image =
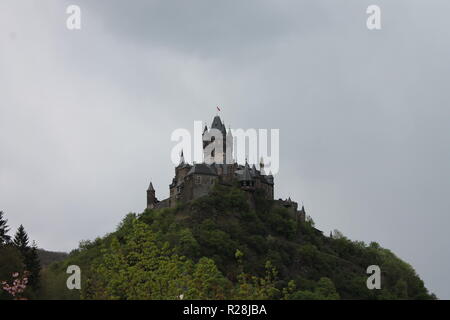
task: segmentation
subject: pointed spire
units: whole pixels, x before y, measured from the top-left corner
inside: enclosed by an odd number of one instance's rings
[[[253,180],[250,172],[250,168],[248,163],[246,160],[246,164],[245,166],[242,174],[239,178],[240,181],[251,181]]]
[[[185,162],[184,157],[184,153],[182,149],[180,157],[180,165],[184,164]]]
[[[153,186],[151,181],[150,183],[147,191],[155,191],[154,187]]]
[[[223,133],[226,129],[221,119],[217,114],[214,118],[212,123],[211,126],[212,129],[217,129]]]

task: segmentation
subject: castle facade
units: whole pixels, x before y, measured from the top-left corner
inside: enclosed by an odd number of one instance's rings
[[[159,201],[156,196],[155,190],[151,181],[147,193],[147,209],[169,208],[174,207],[179,203],[187,202],[206,195],[212,190],[215,184],[220,184],[232,186],[238,186],[242,189],[250,193],[261,190],[265,198],[269,200],[274,200],[274,178],[270,171],[267,175],[264,169],[264,161],[262,158],[257,169],[254,163],[251,167],[247,161],[243,166],[232,159],[233,151],[233,137],[229,128],[228,131],[218,115],[213,120],[210,130],[206,125],[203,132],[203,155],[204,161],[201,163],[188,164],[185,160],[182,151],[179,165],[175,167],[175,175],[169,187],[170,194],[169,198]],[[300,211],[297,210],[298,205],[290,199],[284,200],[275,200],[279,205],[290,209],[304,218],[304,208]],[[219,136],[220,141],[214,140]],[[221,161],[215,162],[218,158]]]

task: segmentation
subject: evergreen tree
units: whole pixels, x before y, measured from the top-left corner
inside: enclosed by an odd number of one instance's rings
[[[24,258],[25,266],[26,270],[30,272],[29,281],[29,285],[35,290],[39,288],[40,276],[41,267],[37,249],[37,244],[33,241],[32,247],[27,251],[27,253]]]
[[[20,225],[15,235],[14,241],[13,241],[15,245],[20,251],[24,257],[25,257],[29,248],[29,239],[27,234],[23,226],[24,225]]]
[[[9,243],[11,239],[12,238],[8,235],[9,229],[7,225],[7,220],[3,218],[3,211],[0,211],[0,245],[3,245]]]
[[[39,281],[41,268],[36,245],[34,241],[31,247],[29,245],[29,238],[27,233],[22,225],[20,225],[15,235],[13,242],[16,247],[22,255],[23,262],[25,266],[25,270],[30,273],[29,278],[29,286],[34,289],[38,289],[39,285]]]

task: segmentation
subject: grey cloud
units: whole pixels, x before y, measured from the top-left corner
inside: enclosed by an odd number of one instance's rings
[[[327,232],[337,227],[352,239],[379,242],[413,265],[431,290],[443,298],[450,297],[447,272],[450,266],[448,227],[450,203],[446,194],[450,188],[450,138],[447,80],[450,75],[448,1],[377,1],[382,8],[383,30],[370,33],[365,27],[365,10],[370,1],[134,1],[77,1],[83,11],[83,29],[78,33],[65,30],[65,8],[69,1],[2,1],[0,7],[0,202],[14,228],[22,222],[41,247],[69,251],[79,240],[109,233],[128,211],[141,211],[145,203],[145,190],[151,177],[159,197],[166,197],[173,169],[170,160],[170,133],[180,126],[192,130],[194,120],[211,121],[217,105],[222,105],[224,121],[233,127],[280,128],[281,148],[281,167],[276,179],[276,197],[292,197],[304,203],[320,229]]]

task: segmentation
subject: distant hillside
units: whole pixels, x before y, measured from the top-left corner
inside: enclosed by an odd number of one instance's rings
[[[51,264],[51,263],[61,261],[68,257],[68,253],[64,252],[57,252],[47,251],[43,249],[38,249],[38,256],[42,267],[45,267]]]
[[[51,265],[44,275],[47,298],[81,298],[77,292],[69,292],[65,287],[64,269],[71,264],[79,265],[83,272],[81,297],[87,299],[213,299],[434,299],[434,295],[430,294],[412,267],[375,243],[366,244],[349,240],[337,232],[332,238],[325,236],[315,228],[311,219],[302,222],[292,217],[288,210],[274,206],[257,193],[249,206],[248,194],[237,188],[217,186],[211,194],[173,209],[148,210],[141,214],[129,214],[118,227],[116,231],[94,241],[85,241],[64,260]],[[370,265],[379,265],[382,272],[381,290],[369,290],[366,286],[366,268]]]

